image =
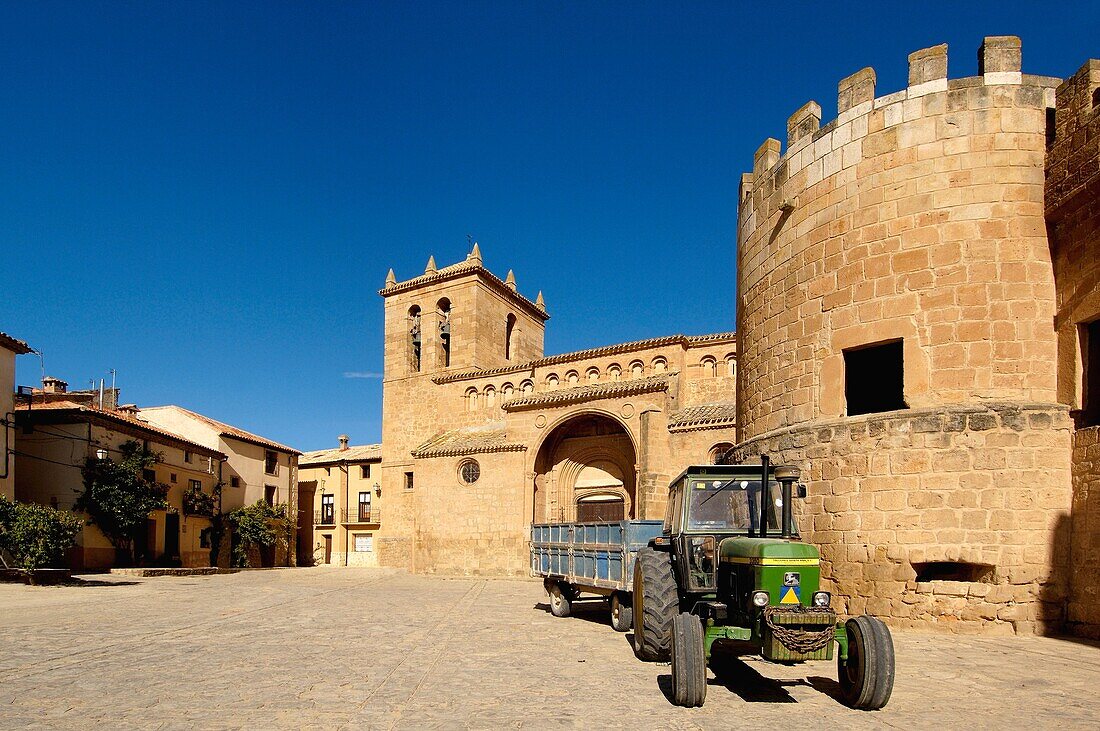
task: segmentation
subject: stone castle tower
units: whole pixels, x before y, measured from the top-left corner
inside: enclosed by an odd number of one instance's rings
[[[1060,357],[1076,336],[1074,323],[1060,339],[1057,272],[1048,230],[1050,192],[1056,173],[1055,101],[1059,129],[1080,129],[1080,108],[1096,84],[1094,65],[1073,85],[1021,73],[1021,43],[1016,37],[989,37],[979,49],[979,76],[948,80],[946,45],[910,54],[908,88],[876,97],[875,74],[869,67],[839,82],[837,119],[821,127],[821,108],[811,101],[789,118],[785,152],[777,139],[766,140],[741,183],[738,262],[738,419],[743,457],[765,452],[808,468],[813,492],[801,522],[807,539],[823,546],[824,567],[849,613],[877,613],[896,622],[1025,632],[1062,625],[1070,581],[1072,391],[1059,376]],[[1069,319],[1098,318],[1095,241],[1073,232],[1053,253],[1074,247],[1076,268],[1090,271],[1091,305]],[[1063,142],[1079,151],[1084,133]],[[1077,111],[1062,108],[1071,94]],[[1096,99],[1087,100],[1094,125]]]

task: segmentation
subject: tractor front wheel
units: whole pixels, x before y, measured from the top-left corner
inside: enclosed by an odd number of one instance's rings
[[[698,617],[686,612],[677,615],[673,620],[671,646],[672,693],[675,704],[684,707],[698,707],[703,705],[706,695],[706,663],[702,623]]]
[[[551,613],[556,617],[569,617],[571,610],[571,606],[574,595],[568,586],[564,586],[558,582],[548,581],[545,586],[549,599]]]
[[[610,597],[611,622],[613,629],[620,632],[626,632],[631,629],[633,612],[631,600],[626,597],[625,593],[621,592],[615,592]]]
[[[852,708],[862,710],[878,710],[885,706],[891,695],[894,676],[894,650],[891,635],[886,625],[879,619],[865,615],[849,619],[845,626],[848,639],[847,660],[841,659],[838,654],[838,678],[844,702]]]
[[[672,621],[679,609],[679,597],[670,555],[646,546],[638,551],[634,565],[633,590],[634,646],[637,656],[644,661],[656,661],[667,660],[670,650]]]

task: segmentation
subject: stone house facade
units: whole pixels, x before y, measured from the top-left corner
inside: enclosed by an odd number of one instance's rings
[[[83,401],[53,398],[17,406],[18,437],[16,499],[70,510],[83,487],[82,468],[89,457],[118,458],[123,443],[137,441],[161,458],[149,469],[145,479],[166,486],[168,509],[153,511],[148,518],[146,531],[138,536],[134,553],[142,565],[201,567],[211,565],[213,511],[205,508],[215,504],[214,496],[226,454],[140,420],[129,410],[102,409]],[[77,571],[107,569],[120,565],[115,549],[100,530],[86,520],[75,545],[68,555],[70,568]],[[202,500],[193,500],[189,493],[202,493]]]
[[[175,405],[133,409],[139,419],[160,428],[171,431],[226,455],[221,475],[220,511],[224,514],[262,500],[273,506],[286,505],[290,516],[294,518],[298,508],[297,486],[299,450]],[[279,545],[272,554],[255,551],[249,561],[252,566],[288,566],[296,564],[295,545],[297,536],[291,535],[287,546]],[[219,561],[225,563],[229,560],[230,550],[219,553]],[[231,533],[227,531],[223,540],[229,542]]]
[[[688,464],[710,461],[728,451],[736,440],[734,394],[737,342],[732,333],[664,337],[551,356],[543,355],[544,324],[549,318],[541,292],[533,301],[520,294],[512,271],[502,280],[484,267],[477,245],[464,261],[441,269],[431,259],[423,275],[399,283],[391,270],[381,294],[385,302],[385,354],[381,477],[379,488],[387,510],[373,545],[379,563],[423,572],[527,575],[527,544],[531,522],[663,517],[668,481]]]
[[[0,495],[10,500],[14,499],[15,491],[15,464],[14,453],[15,435],[14,420],[15,360],[17,355],[33,352],[26,343],[0,331],[0,450],[2,450],[2,463],[0,463]]]
[[[298,540],[299,565],[331,564],[349,566],[378,566],[374,538],[379,529],[382,514],[380,476],[381,444],[350,445],[347,435],[340,435],[338,448],[308,452],[300,456],[298,490],[301,509]]]
[[[875,72],[866,68],[839,82],[837,119],[821,127],[821,108],[811,101],[789,118],[786,149],[774,138],[762,144],[741,183],[738,242],[738,457],[751,460],[762,453],[803,467],[811,490],[798,518],[805,538],[822,546],[823,570],[845,612],[877,614],[898,625],[934,625],[969,631],[1031,632],[1062,627],[1068,619],[1083,634],[1097,633],[1097,463],[1095,418],[1088,418],[1100,397],[1097,321],[1100,316],[1096,231],[1098,68],[1094,60],[1067,82],[1021,73],[1021,43],[1016,37],[988,37],[979,50],[979,76],[948,80],[946,45],[910,54],[908,88],[876,97]]]

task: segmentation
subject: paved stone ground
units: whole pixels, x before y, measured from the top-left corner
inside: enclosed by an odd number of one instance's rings
[[[678,709],[667,701],[669,667],[636,661],[625,635],[612,631],[599,604],[571,619],[556,619],[547,613],[540,583],[523,581],[427,578],[382,570],[312,568],[184,578],[93,577],[91,586],[38,588],[0,584],[0,727],[5,728],[418,728],[713,728],[750,725],[765,728],[913,728],[1096,727],[1095,693],[1100,684],[1100,648],[1084,643],[1057,639],[956,637],[907,631],[895,633],[899,674],[890,706],[874,714],[849,710],[835,700],[835,669],[826,663],[787,668],[749,660],[728,686],[712,679],[704,708]]]

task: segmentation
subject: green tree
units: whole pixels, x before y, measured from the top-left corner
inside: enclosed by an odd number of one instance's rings
[[[6,550],[22,568],[32,571],[44,567],[61,567],[65,552],[75,543],[83,522],[71,513],[43,505],[11,501],[0,495],[0,549]]]
[[[117,550],[128,555],[131,565],[134,560],[135,537],[146,528],[146,521],[153,510],[166,509],[168,486],[145,478],[146,471],[164,458],[159,453],[151,452],[136,441],[124,442],[119,448],[120,458],[116,461],[107,456],[102,458],[89,457],[82,470],[84,489],[75,502],[75,509],[87,513],[90,522],[97,527]]]
[[[289,548],[289,540],[294,524],[288,514],[287,505],[270,506],[262,499],[253,504],[241,507],[228,514],[228,521],[234,530],[236,539],[233,551],[233,562],[235,566],[246,567],[250,565],[248,555],[249,549],[254,546]]]

